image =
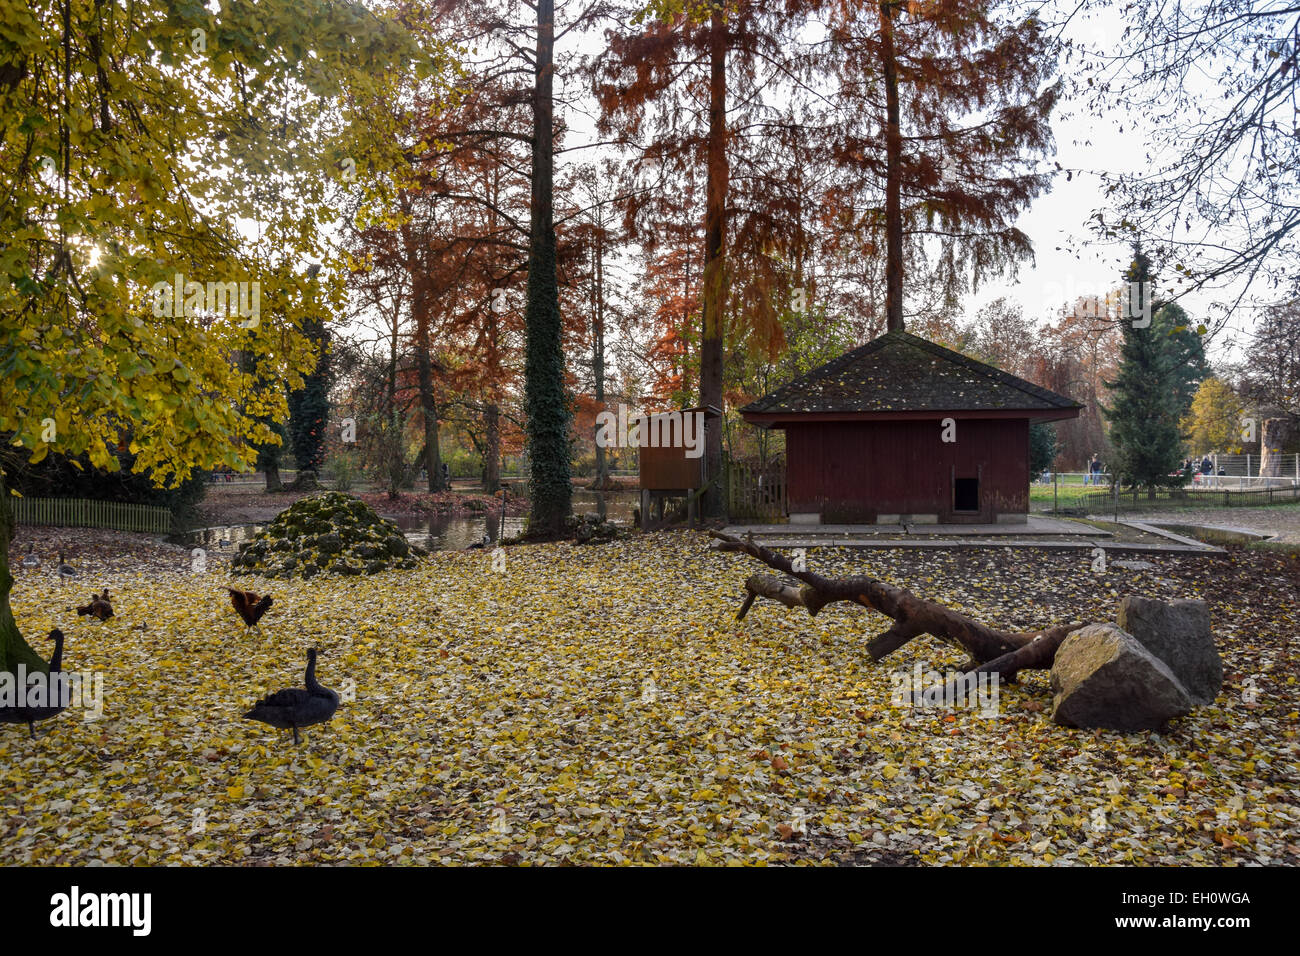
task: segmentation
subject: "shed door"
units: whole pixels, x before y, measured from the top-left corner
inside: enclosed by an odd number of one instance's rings
[[[960,473],[955,465],[951,470],[951,509],[955,520],[978,520],[983,513],[982,502],[982,464],[976,467],[973,475],[964,469]]]

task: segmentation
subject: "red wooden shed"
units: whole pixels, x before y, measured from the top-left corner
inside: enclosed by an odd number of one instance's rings
[[[746,422],[786,430],[787,507],[792,523],[984,523],[1025,521],[1029,506],[1029,423],[1077,417],[1081,404],[993,367],[904,331],[888,333],[812,371],[740,410]]]

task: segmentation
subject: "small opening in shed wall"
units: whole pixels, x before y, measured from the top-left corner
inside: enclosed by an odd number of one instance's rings
[[[979,512],[979,478],[956,478],[954,484],[954,511],[961,512]]]

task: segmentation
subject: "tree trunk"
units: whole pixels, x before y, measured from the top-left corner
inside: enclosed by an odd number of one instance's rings
[[[525,384],[530,466],[529,535],[542,538],[563,536],[572,510],[572,492],[569,456],[569,409],[564,387],[564,364],[561,317],[558,299],[556,246],[553,203],[554,123],[553,85],[554,73],[554,0],[537,0],[536,69],[533,114],[530,244],[527,282]]]
[[[442,475],[436,400],[434,392],[432,369],[429,352],[427,312],[420,309],[417,329],[417,369],[421,409],[424,426],[424,464],[427,474],[427,488],[430,493],[446,490]]]
[[[1282,456],[1281,452],[1285,439],[1288,420],[1279,418],[1264,419],[1260,427],[1260,446],[1261,454],[1259,470],[1259,477],[1280,477],[1282,473]]]
[[[926,633],[962,650],[970,657],[965,670],[996,673],[1012,681],[1019,670],[1051,668],[1057,648],[1067,635],[1083,624],[1058,625],[1031,632],[1010,632],[988,627],[942,605],[916,597],[906,590],[869,577],[830,579],[805,571],[796,572],[787,558],[755,543],[718,532],[710,533],[721,542],[718,550],[743,552],[804,583],[801,588],[782,582],[770,575],[752,575],[745,583],[747,595],[736,617],[742,620],[758,596],[774,600],[788,607],[804,607],[812,617],[828,604],[838,601],[851,601],[895,619],[893,625],[869,642],[866,648],[874,661],[879,661],[918,636]]]
[[[886,96],[886,314],[887,331],[903,331],[903,261],[901,205],[901,156],[902,146],[896,53],[894,43],[893,18],[893,0],[880,0],[882,70]]]
[[[29,673],[36,670],[47,672],[47,664],[26,642],[20,633],[12,613],[9,597],[14,581],[9,568],[9,552],[14,526],[12,515],[9,504],[9,492],[5,484],[3,471],[0,469],[0,671],[16,674],[17,665],[23,664]]]
[[[486,433],[484,463],[484,490],[493,494],[500,489],[500,420],[499,405],[489,402],[484,411]]]
[[[597,218],[593,251],[593,369],[595,400],[598,410],[604,410],[604,358],[603,279],[603,234],[604,224],[599,205],[597,203]],[[598,441],[595,446],[597,505],[597,516],[603,522],[606,518],[606,487],[608,479],[608,470],[605,447]]]
[[[703,275],[702,332],[700,350],[700,405],[723,409],[723,378],[724,312],[726,297],[726,200],[729,176],[727,151],[726,98],[726,24],[724,12],[715,9],[711,17],[710,40],[709,128],[708,134],[704,271]],[[706,423],[705,440],[706,479],[715,482],[703,496],[702,511],[705,517],[721,517],[725,512],[721,483],[715,481],[722,471],[722,432],[716,420]]]
[[[280,476],[278,464],[268,464],[264,467],[265,481],[265,493],[276,493],[285,490]]]
[[[288,486],[289,490],[296,492],[303,491],[312,491],[320,489],[322,487],[319,480],[319,473],[313,469],[298,471],[294,481]]]

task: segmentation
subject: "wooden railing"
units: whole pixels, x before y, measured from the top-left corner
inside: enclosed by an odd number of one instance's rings
[[[158,506],[85,499],[70,499],[11,497],[8,503],[16,524],[96,528],[166,534],[172,529],[172,515],[169,508]]]
[[[730,518],[783,518],[787,509],[785,462],[778,462],[761,469],[752,467],[740,462],[730,461],[727,465],[728,514]]]

